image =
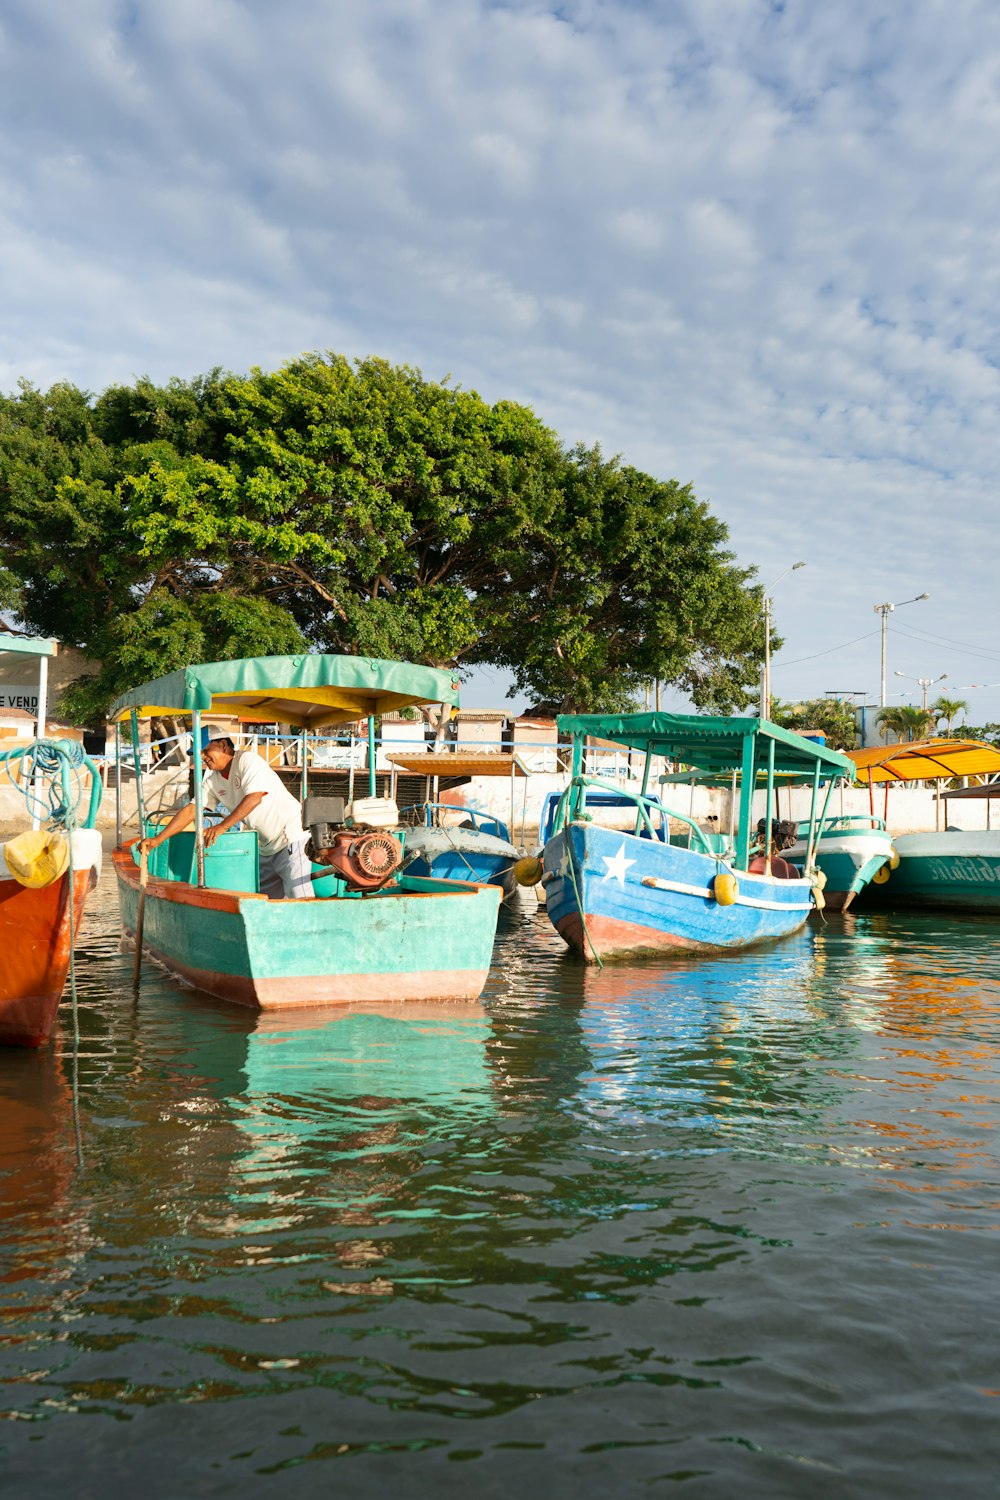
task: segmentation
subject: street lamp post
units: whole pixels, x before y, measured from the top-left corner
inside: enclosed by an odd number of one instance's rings
[[[922,688],[923,696],[923,701],[922,706],[925,713],[927,709],[927,699],[929,687],[940,681],[947,679],[948,675],[947,673],[942,674],[938,677],[929,679],[922,677],[914,677],[896,670],[894,674],[895,675],[915,681]]]
[[[805,561],[799,561],[785,569],[764,591],[762,600],[764,619],[764,662],[761,677],[759,716],[761,720],[768,719],[770,714],[771,688],[770,675],[771,591],[789,572],[806,567]]]
[[[881,614],[881,678],[880,707],[884,708],[886,704],[886,648],[887,616],[897,608],[909,603],[929,599],[929,593],[923,593],[911,599],[897,603],[887,602],[874,606],[874,612]]]

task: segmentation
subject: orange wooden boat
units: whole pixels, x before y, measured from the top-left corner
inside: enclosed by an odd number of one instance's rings
[[[98,771],[78,747],[67,742],[38,741],[26,747],[0,752],[0,769],[12,760],[25,761],[21,784],[31,811],[39,812],[41,803],[49,815],[45,821],[50,831],[68,833],[69,865],[51,879],[43,871],[26,873],[22,859],[14,859],[15,840],[0,847],[0,1045],[37,1048],[49,1041],[71,962],[71,935],[79,930],[88,893],[96,885],[101,866],[101,835],[94,826],[102,789]],[[76,807],[82,796],[84,770],[91,776],[90,804],[85,827],[74,827]]]

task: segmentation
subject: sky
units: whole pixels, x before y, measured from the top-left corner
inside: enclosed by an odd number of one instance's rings
[[[512,0],[3,0],[0,32],[0,389],[69,380],[96,392],[111,382],[277,366],[309,349],[386,357],[481,394],[526,403],[569,444],[582,440],[660,477],[682,480],[728,525],[733,553],[773,589],[773,622],[785,641],[773,664],[772,689],[784,701],[838,691],[879,702],[881,602],[907,603],[887,616],[888,703],[944,694],[967,699],[971,724],[1000,719],[996,530],[1000,391],[1000,8],[989,0],[570,0],[557,6]],[[480,673],[464,701],[503,706],[506,678]]]

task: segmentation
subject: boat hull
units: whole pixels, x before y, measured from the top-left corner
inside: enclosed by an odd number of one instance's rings
[[[455,829],[407,830],[406,843],[408,858],[406,868],[409,874],[429,878],[499,885],[507,901],[518,889],[513,876],[513,866],[519,854],[512,845],[490,835],[479,834],[477,830],[457,828]]]
[[[546,911],[562,938],[587,960],[647,953],[715,951],[740,948],[792,934],[804,925],[813,906],[810,883],[804,879],[782,879],[738,872],[738,897],[733,905],[722,905],[713,897],[712,882],[724,867],[717,859],[694,851],[582,823],[573,823],[549,840],[544,851]]]
[[[13,878],[0,859],[0,1046],[41,1047],[50,1040],[69,970],[71,951],[69,893],[69,871],[50,885],[36,890],[22,885]],[[77,830],[73,835],[74,927],[78,933],[83,920],[87,896],[97,882],[101,864],[101,837],[95,830]]]
[[[900,863],[884,883],[869,886],[863,898],[865,905],[896,905],[1000,913],[1000,831],[953,831],[907,834],[893,839]]]
[[[221,998],[258,1010],[318,1008],[359,1001],[386,1002],[475,999],[481,994],[489,971],[501,892],[494,886],[424,880],[406,875],[389,894],[294,901],[196,887],[180,882],[149,878],[144,909],[143,948],[182,981]],[[134,942],[140,877],[129,849],[114,851],[122,927]]]
[[[844,833],[832,831],[820,837],[815,857],[816,868],[826,876],[823,893],[825,910],[839,912],[851,904],[879,870],[889,862],[893,852],[892,836],[883,830],[869,829]],[[806,843],[801,840],[786,851],[787,859],[800,865],[806,856]]]

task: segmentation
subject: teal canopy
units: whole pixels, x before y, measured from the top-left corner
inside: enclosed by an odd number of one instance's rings
[[[856,767],[847,756],[765,720],[745,717],[714,717],[647,712],[615,715],[585,714],[558,716],[559,736],[588,737],[630,747],[703,769],[709,775],[742,767],[746,740],[755,739],[754,760],[759,766],[767,756],[767,745],[773,742],[775,772],[804,774],[813,771],[818,763],[826,775],[845,776],[853,780]]]
[[[305,653],[295,656],[275,656],[193,665],[139,687],[116,699],[110,714],[115,721],[136,710],[140,717],[213,712],[254,722],[278,722],[310,727],[337,725],[425,702],[458,706],[459,683],[454,673],[424,666],[362,657]]]

